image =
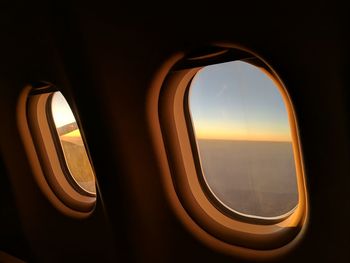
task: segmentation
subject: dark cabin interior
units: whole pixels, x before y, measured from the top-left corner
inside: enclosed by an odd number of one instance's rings
[[[350,262],[350,214],[349,189],[350,183],[349,112],[349,18],[347,10],[338,1],[284,2],[273,4],[262,2],[253,3],[216,1],[212,3],[149,2],[137,3],[70,1],[13,1],[2,1],[0,11],[0,148],[0,251],[9,256],[5,262],[18,259],[27,262],[253,262],[221,252],[204,245],[187,230],[176,216],[166,199],[160,170],[150,132],[147,115],[147,97],[152,84],[163,64],[177,52],[188,52],[218,41],[241,45],[255,51],[271,63],[288,88],[298,121],[309,200],[309,222],[304,237],[296,247],[285,256],[271,261],[278,262]],[[17,101],[24,87],[42,81],[52,83],[60,89],[78,114],[98,181],[97,205],[91,216],[84,219],[70,218],[56,210],[39,189],[35,181],[17,126]]]

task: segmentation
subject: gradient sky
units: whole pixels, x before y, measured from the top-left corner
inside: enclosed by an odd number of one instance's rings
[[[234,61],[204,67],[197,73],[192,82],[189,95],[189,107],[197,139],[204,139],[260,140],[267,141],[291,141],[290,129],[287,112],[280,92],[269,76],[257,67],[245,62],[239,61]]]
[[[72,112],[69,105],[64,97],[61,92],[55,92],[52,99],[52,113],[56,128],[58,128],[67,124],[69,124],[76,121]]]

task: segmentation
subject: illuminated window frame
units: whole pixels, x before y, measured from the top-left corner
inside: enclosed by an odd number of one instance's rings
[[[24,89],[19,100],[17,112],[18,116],[18,124],[20,132],[33,172],[35,178],[41,190],[56,208],[65,214],[74,217],[83,218],[91,214],[95,207],[96,201],[96,194],[85,191],[78,184],[70,173],[65,160],[51,112],[51,103],[53,94],[58,91],[56,87],[50,84],[40,83],[38,87],[28,86]]]
[[[282,82],[275,72],[262,58],[248,50],[228,45],[223,45],[204,49],[192,54],[180,54],[160,71],[158,79],[155,79],[153,88],[149,98],[149,118],[155,146],[163,148],[158,150],[158,157],[162,165],[162,172],[167,194],[172,205],[178,215],[195,235],[211,246],[229,253],[250,258],[264,257],[268,258],[283,254],[296,244],[306,229],[308,214],[307,194],[295,112],[289,96]],[[245,217],[223,208],[207,190],[203,183],[194,134],[191,125],[191,119],[188,110],[188,92],[192,79],[200,69],[206,66],[236,60],[240,60],[248,62],[263,69],[273,80],[280,90],[287,108],[290,122],[293,145],[294,157],[296,161],[296,171],[299,200],[297,208],[282,217],[274,219],[269,219]],[[156,106],[157,116],[153,113]]]

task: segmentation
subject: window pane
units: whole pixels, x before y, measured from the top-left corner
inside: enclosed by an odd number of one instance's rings
[[[298,196],[295,165],[290,128],[286,107],[279,89],[270,77],[257,67],[242,61],[235,61],[203,67],[195,76],[191,84],[189,95],[189,108],[203,175],[209,189],[216,198],[225,206],[231,210],[245,215],[265,218],[282,216],[295,208],[298,203]]]
[[[52,114],[62,148],[66,164],[74,181],[84,190],[91,193],[96,193],[95,184],[95,178],[79,129],[73,114],[66,100],[60,92],[55,92],[52,98]]]

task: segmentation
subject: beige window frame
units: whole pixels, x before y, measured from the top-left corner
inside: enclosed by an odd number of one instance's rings
[[[50,84],[42,83],[39,88],[34,88],[30,85],[25,88],[20,97],[17,110],[19,130],[36,180],[40,189],[56,208],[66,215],[79,218],[83,218],[91,214],[95,207],[96,201],[96,194],[85,191],[79,187],[70,173],[66,163],[51,113],[51,99],[55,91],[58,91],[56,87]]]
[[[301,150],[295,113],[290,97],[283,83],[273,69],[260,57],[249,50],[231,45],[224,44],[215,47],[215,52],[209,52],[191,57],[183,53],[179,54],[160,71],[159,77],[155,79],[149,98],[149,120],[155,146],[159,148],[158,157],[161,164],[163,178],[170,202],[178,215],[192,233],[211,246],[229,253],[250,258],[268,258],[283,254],[296,244],[306,229],[308,218],[308,206],[302,154]],[[242,60],[253,64],[264,70],[266,74],[270,76],[280,90],[288,112],[291,129],[294,156],[296,163],[296,171],[299,200],[297,207],[289,213],[277,218],[259,218],[249,217],[230,211],[217,202],[213,196],[204,185],[193,132],[190,115],[188,111],[188,92],[192,79],[203,66],[235,60]],[[157,116],[153,113],[156,108]]]

